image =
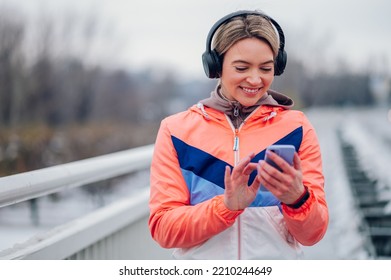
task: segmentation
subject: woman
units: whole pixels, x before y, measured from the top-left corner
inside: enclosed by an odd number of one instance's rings
[[[275,76],[283,73],[286,62],[284,35],[278,24],[271,18],[259,12],[249,11],[240,11],[227,15],[214,25],[208,35],[206,51],[203,55],[204,70],[209,78],[219,78],[218,85],[209,98],[201,101],[184,112],[178,113],[163,120],[157,138],[151,168],[151,183],[149,227],[153,238],[164,248],[175,248],[173,257],[181,259],[297,259],[302,257],[301,245],[315,245],[325,234],[328,223],[328,211],[325,199],[320,149],[315,131],[303,112],[290,110],[294,103],[289,97],[269,89]],[[281,168],[281,171],[262,160],[266,149],[271,144],[293,144],[296,150],[292,166],[273,153],[267,155]],[[212,36],[214,47],[211,51]]]

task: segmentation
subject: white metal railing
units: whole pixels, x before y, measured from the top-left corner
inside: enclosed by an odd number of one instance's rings
[[[0,207],[2,207],[60,191],[69,188],[77,187],[115,177],[148,168],[150,163],[153,149],[152,145],[141,147],[78,161],[14,175],[0,178]]]
[[[147,225],[149,213],[148,204],[149,188],[146,188],[136,195],[114,203],[85,216],[55,228],[45,233],[33,237],[24,243],[16,245],[0,253],[0,259],[142,259],[169,258],[170,252],[157,246],[150,236]],[[0,207],[2,207],[68,189],[113,178],[149,168],[153,150],[153,144],[124,151],[33,171],[0,178]]]

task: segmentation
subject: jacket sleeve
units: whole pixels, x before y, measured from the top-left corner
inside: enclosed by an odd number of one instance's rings
[[[303,184],[308,188],[310,196],[302,206],[296,209],[291,208],[286,205],[282,205],[283,213],[287,226],[292,235],[302,244],[307,246],[314,245],[322,239],[327,229],[329,220],[328,209],[325,197],[324,186],[324,178],[322,168],[321,152],[316,133],[313,127],[304,115],[303,128],[303,136],[302,143],[299,150],[303,175]]]
[[[150,209],[149,228],[153,239],[159,243],[163,248],[185,248],[197,245],[205,241],[216,234],[224,230],[233,224],[236,218],[242,211],[232,211],[226,208],[221,195],[196,205],[190,205],[189,192],[181,172],[176,151],[171,140],[171,134],[167,125],[167,121],[163,120],[158,133],[151,165],[150,186],[150,198],[149,205]]]

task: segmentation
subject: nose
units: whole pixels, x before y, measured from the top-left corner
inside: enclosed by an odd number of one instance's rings
[[[250,85],[258,86],[262,81],[261,75],[262,74],[257,71],[251,71],[248,76],[246,80]]]

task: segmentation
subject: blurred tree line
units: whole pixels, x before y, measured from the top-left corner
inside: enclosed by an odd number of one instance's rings
[[[99,42],[97,26],[95,20],[78,21],[72,16],[66,17],[63,23],[47,17],[42,17],[33,30],[25,18],[15,10],[0,10],[0,176],[18,173],[117,151],[137,146],[153,143],[161,117],[172,113],[172,109],[169,105],[171,101],[177,99],[176,104],[183,105],[183,101],[178,98],[180,89],[174,75],[170,72],[157,73],[149,70],[137,73],[131,73],[122,69],[111,69],[99,63],[93,64],[86,61],[89,50],[95,47],[93,42]],[[75,37],[79,38],[76,44],[82,50],[78,53],[72,45]]]
[[[71,16],[65,24],[68,30],[56,28],[57,21],[45,17],[36,27],[34,36],[31,35],[28,22],[18,14],[0,10],[0,176],[27,171],[147,144],[153,143],[161,119],[170,114],[186,108],[199,100],[209,96],[211,90],[215,87],[216,81],[205,80],[179,81],[171,70],[159,71],[152,69],[135,72],[123,69],[113,69],[101,64],[87,63],[85,59],[97,40],[98,30],[95,19],[77,23]],[[370,91],[368,74],[354,74],[346,70],[338,74],[309,74],[299,59],[290,56],[286,72],[280,77],[275,79],[274,88],[292,97],[295,101],[298,109],[310,106],[324,106],[371,105],[374,101]],[[75,32],[79,29],[78,44],[84,50],[78,54],[73,51],[71,42]]]

